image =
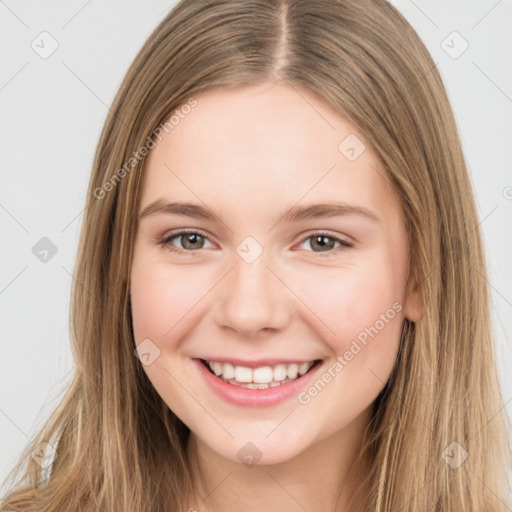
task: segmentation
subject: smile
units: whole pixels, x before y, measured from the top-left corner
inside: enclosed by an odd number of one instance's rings
[[[252,389],[266,389],[270,387],[276,387],[296,380],[308,373],[318,360],[300,363],[280,364],[272,366],[268,365],[252,368],[245,366],[234,365],[228,362],[200,360],[210,372],[220,379],[234,386]]]

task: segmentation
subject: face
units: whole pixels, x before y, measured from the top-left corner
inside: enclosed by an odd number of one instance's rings
[[[414,320],[418,313],[418,296],[407,279],[409,249],[400,205],[365,137],[346,120],[307,91],[269,82],[259,86],[209,91],[196,97],[197,102],[150,151],[144,177],[131,277],[131,299],[134,336],[146,373],[161,397],[203,445],[220,456],[236,462],[253,456],[265,464],[287,461],[317,443],[342,434],[362,418],[384,386],[394,366],[404,316]]]

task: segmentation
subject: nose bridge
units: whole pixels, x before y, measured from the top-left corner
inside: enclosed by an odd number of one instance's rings
[[[268,267],[273,267],[266,252],[262,250],[259,255],[255,251],[255,247],[250,240],[247,245],[242,242],[239,246],[231,261],[232,270],[227,275],[218,296],[216,318],[219,326],[228,326],[240,332],[254,332],[268,328],[282,328],[287,320],[287,292],[284,286]]]

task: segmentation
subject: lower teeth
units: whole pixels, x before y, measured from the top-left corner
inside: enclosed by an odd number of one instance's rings
[[[240,387],[251,389],[266,389],[270,387],[276,387],[286,383],[291,382],[298,379],[293,379],[287,378],[282,381],[273,381],[269,383],[242,383],[238,382],[234,379],[226,380],[220,377],[223,381],[235,386]]]

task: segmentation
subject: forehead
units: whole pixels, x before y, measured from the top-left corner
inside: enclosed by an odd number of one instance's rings
[[[146,164],[141,207],[157,198],[201,200],[215,209],[216,205],[234,209],[254,207],[255,211],[295,203],[303,198],[309,200],[358,202],[369,207],[379,203],[381,207],[389,207],[390,202],[395,202],[381,166],[362,134],[342,116],[307,91],[284,83],[265,83],[234,89],[217,89],[196,96],[197,105],[180,116],[179,121],[168,134],[164,133],[150,153]]]

